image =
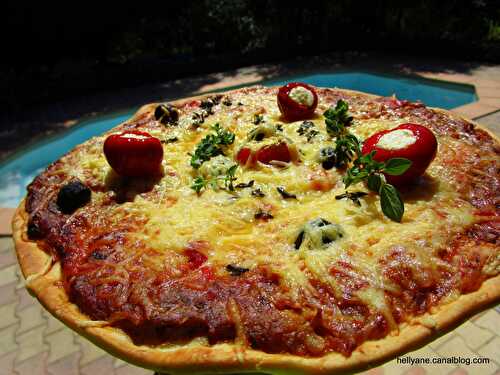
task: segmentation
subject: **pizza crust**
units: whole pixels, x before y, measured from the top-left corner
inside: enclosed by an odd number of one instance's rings
[[[76,305],[70,302],[62,285],[61,265],[56,261],[36,243],[27,238],[27,225],[28,217],[23,200],[17,209],[12,222],[13,234],[17,255],[28,291],[55,317],[71,328],[111,354],[136,365],[158,371],[179,374],[204,374],[211,373],[258,372],[277,374],[337,374],[366,369],[376,366],[397,355],[421,347],[459,325],[470,316],[497,303],[500,299],[500,275],[486,280],[477,291],[461,296],[453,302],[435,307],[431,312],[415,318],[411,323],[402,325],[398,333],[392,333],[383,339],[364,342],[347,358],[338,353],[333,353],[317,358],[308,358],[287,354],[271,354],[254,350],[235,344],[221,344],[206,346],[193,342],[183,346],[148,347],[135,345],[129,337],[122,330],[109,326],[107,322],[93,321],[81,312]],[[158,104],[154,103],[142,106],[130,121],[152,110]],[[350,90],[339,90],[350,94],[363,95],[374,98],[378,96]],[[210,95],[203,95],[172,102],[177,104],[206,97]],[[500,142],[497,136],[474,122],[475,126],[488,133],[496,142]],[[445,110],[433,108],[451,117],[459,117]]]

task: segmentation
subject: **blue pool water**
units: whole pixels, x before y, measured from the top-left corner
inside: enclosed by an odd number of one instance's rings
[[[342,72],[336,73],[315,74],[304,76],[294,76],[287,80],[280,79],[268,81],[263,84],[268,85],[274,85],[279,86],[291,81],[299,81],[321,87],[337,87],[365,92],[383,96],[390,96],[394,94],[400,99],[404,99],[412,101],[420,101],[424,103],[428,106],[451,109],[477,100],[474,87],[470,85],[465,85],[420,78],[411,78],[404,76],[387,75],[362,72]]]
[[[419,100],[429,106],[451,109],[477,100],[476,94],[473,86],[456,84],[439,81],[424,79],[364,72],[337,72],[333,73],[315,74],[303,76],[295,76],[262,82],[259,83],[268,86],[279,86],[291,81],[299,81],[322,87],[338,87],[366,92],[384,96],[395,94],[398,98],[413,101]],[[134,113],[136,109],[121,113],[98,117],[83,121],[68,131],[27,148],[17,153],[0,165],[0,207],[15,207],[25,194],[25,189],[32,179],[48,165],[82,142],[111,128],[126,120]]]
[[[29,148],[16,153],[14,157],[10,158],[4,163],[0,165],[0,207],[16,207],[19,202],[25,194],[26,187],[33,179],[38,174],[47,166],[52,162],[56,160],[77,145],[94,136],[102,133],[131,117],[135,111],[131,110],[124,113],[83,121],[74,128],[58,136],[51,137],[44,141],[36,144]]]

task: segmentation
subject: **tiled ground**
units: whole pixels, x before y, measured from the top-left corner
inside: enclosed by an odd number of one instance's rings
[[[23,279],[18,268],[11,237],[1,237],[0,242],[0,375],[152,375],[152,372],[131,365],[112,357],[85,339],[75,334],[45,311],[38,302],[27,293],[23,285]],[[407,375],[442,374],[464,375],[469,374],[493,374],[500,375],[500,308],[488,310],[476,316],[454,331],[444,336],[427,346],[411,354],[414,357],[458,357],[467,358],[488,357],[491,361],[487,364],[465,366],[439,365],[415,366],[399,364],[393,361],[365,373],[365,375],[382,375],[403,374]]]

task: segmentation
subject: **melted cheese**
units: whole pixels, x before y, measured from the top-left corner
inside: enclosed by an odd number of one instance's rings
[[[206,118],[204,124],[196,129],[190,126],[190,114],[182,113],[178,128],[166,128],[160,125],[149,133],[162,139],[175,135],[179,141],[164,144],[164,177],[150,185],[151,181],[129,180],[126,185],[129,201],[120,207],[128,214],[145,216],[147,220],[142,232],[133,234],[134,240],[145,243],[159,254],[151,262],[153,268],[175,267],[183,260],[182,251],[192,241],[206,241],[211,245],[207,255],[209,264],[217,266],[218,272],[224,272],[224,265],[235,264],[249,268],[266,264],[282,277],[283,283],[289,286],[291,298],[297,298],[301,290],[314,293],[309,281],[310,275],[328,285],[338,294],[342,295],[342,289],[330,272],[331,267],[340,261],[353,265],[348,272],[354,279],[366,281],[368,286],[356,292],[358,298],[382,313],[394,324],[384,297],[384,291],[397,291],[398,287],[383,277],[380,261],[394,248],[403,248],[414,259],[409,266],[417,269],[421,265],[432,268],[441,265],[435,250],[447,245],[449,234],[459,232],[474,221],[471,204],[461,200],[438,162],[431,164],[427,175],[411,191],[404,193],[405,211],[402,223],[392,222],[382,214],[378,197],[372,193],[363,198],[360,208],[348,200],[338,200],[334,197],[344,192],[341,172],[335,169],[324,171],[316,160],[320,149],[335,142],[327,136],[323,117],[319,115],[311,120],[320,132],[311,143],[297,132],[302,121],[282,124],[282,131],[265,139],[261,144],[272,142],[273,136],[284,138],[297,149],[300,161],[281,168],[262,164],[253,169],[238,168],[235,183],[254,181],[253,188],[238,189],[235,193],[208,188],[198,195],[190,187],[198,172],[191,167],[189,154],[194,151],[199,141],[211,131],[210,126],[217,123],[236,134],[236,141],[226,149],[226,156],[232,161],[237,150],[247,142],[248,135],[255,127],[251,117],[256,113],[262,113],[265,124],[279,124],[281,119],[275,96],[238,93],[232,97],[233,103],[243,102],[243,106],[220,107],[214,114]],[[70,172],[79,177],[92,179],[109,187],[123,186],[124,182],[112,172],[101,151],[104,136],[94,140],[78,154],[81,167]],[[345,235],[323,248],[305,247],[296,250],[294,244],[298,234],[307,222],[320,217],[340,226]],[[362,140],[377,131],[394,128],[398,123],[381,119],[353,120],[350,130]],[[265,221],[254,218],[258,209],[272,212],[273,219]],[[298,199],[283,199],[276,189],[280,185]],[[351,191],[368,191],[362,183],[352,186]],[[257,187],[266,195],[256,198],[250,192]],[[320,181],[324,191],[314,190],[314,181]],[[97,200],[105,193],[96,193]],[[403,118],[400,123],[409,121]]]
[[[312,106],[312,105],[314,101],[314,97],[310,90],[307,89],[301,86],[297,86],[290,90],[289,97],[296,102],[300,104],[305,105],[309,107]]]
[[[406,129],[398,129],[385,134],[381,137],[377,143],[377,146],[383,149],[390,150],[396,150],[404,148],[409,146],[415,143],[417,139],[415,135],[410,130]]]

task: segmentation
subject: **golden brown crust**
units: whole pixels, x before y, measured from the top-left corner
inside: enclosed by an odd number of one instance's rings
[[[59,262],[53,263],[52,258],[35,242],[28,240],[26,236],[27,224],[27,216],[23,201],[18,208],[12,222],[14,239],[18,258],[23,274],[27,281],[27,288],[55,317],[80,334],[114,355],[137,365],[156,370],[172,373],[207,373],[256,372],[279,373],[285,370],[289,374],[311,373],[310,374],[341,373],[372,367],[398,354],[424,345],[458,325],[471,315],[497,302],[500,298],[500,275],[485,281],[478,291],[463,295],[451,303],[440,305],[427,314],[415,318],[411,324],[406,324],[400,327],[399,333],[390,335],[381,340],[365,342],[355,350],[349,358],[337,353],[332,353],[319,358],[307,358],[286,354],[270,354],[250,349],[234,344],[219,344],[209,347],[193,343],[184,346],[156,347],[138,346],[120,329],[106,326],[106,322],[94,322],[81,313],[76,305],[70,303],[61,282],[61,271]],[[156,104],[149,104],[140,108],[134,118],[154,108]],[[479,125],[474,124],[498,141],[498,137]],[[204,97],[200,96],[177,101],[176,104]],[[441,109],[437,110],[453,118],[457,116]],[[375,96],[348,90],[341,91],[375,97]]]

